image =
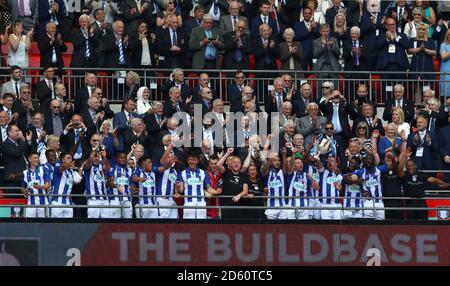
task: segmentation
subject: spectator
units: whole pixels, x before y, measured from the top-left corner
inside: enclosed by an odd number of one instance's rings
[[[192,92],[193,96],[192,101],[195,103],[199,103],[202,101],[202,97],[201,92],[203,88],[209,88],[211,87],[211,83],[210,78],[208,74],[204,72],[199,75],[198,81],[198,85],[192,88]],[[217,98],[217,97],[215,93],[211,88],[212,96],[213,98]]]
[[[396,107],[392,110],[392,122],[394,125],[397,132],[398,137],[403,130],[406,138],[407,138],[410,133],[410,124],[404,122],[404,113],[402,108]]]
[[[143,21],[147,21],[151,20],[153,8],[148,1],[144,0],[123,0],[123,15],[126,22],[127,29],[127,33],[131,35],[135,31],[137,30],[139,23]]]
[[[130,127],[123,136],[123,140],[125,148],[125,152],[128,153],[131,149],[132,144],[140,144],[144,146],[151,146],[151,140],[148,136],[145,125],[140,118],[133,118],[130,123]],[[144,150],[145,155],[151,155],[151,150],[147,147],[145,151]]]
[[[330,78],[337,79],[338,75],[334,72],[342,70],[338,60],[341,53],[340,52],[339,46],[336,38],[329,37],[330,30],[330,26],[327,24],[321,24],[320,29],[321,37],[313,41],[313,55],[316,60],[315,64],[313,66],[313,70],[322,71],[330,71],[330,73],[322,73],[318,74],[318,78]]]
[[[35,28],[36,23],[39,16],[39,9],[38,5],[40,1],[38,0],[29,0],[28,3],[30,5],[24,5],[24,11],[21,13],[18,1],[5,1],[7,6],[11,14],[10,23],[14,23],[18,20],[23,23],[24,32],[27,33],[31,30]],[[3,21],[8,22],[4,18]]]
[[[100,104],[99,111],[103,111],[105,114],[105,119],[109,119],[113,118],[115,113],[112,111],[109,105],[108,99],[107,98],[102,96],[103,94],[102,89],[98,87],[96,87],[92,93],[92,96],[95,97],[99,100]]]
[[[255,59],[255,69],[260,70],[277,70],[276,60],[280,55],[280,49],[277,37],[273,34],[270,26],[266,24],[262,24],[259,28],[259,33],[260,37],[253,38],[253,52]],[[264,90],[260,85],[260,90]],[[271,76],[266,74],[265,76]]]
[[[428,0],[417,0],[413,2],[413,7],[417,8],[416,7],[421,9],[422,13],[422,18],[423,22],[429,26],[428,31],[428,35],[432,35],[434,31],[434,26],[436,23],[436,15],[434,9],[430,5],[430,1]],[[414,15],[414,8],[413,10],[413,17]]]
[[[46,164],[48,162],[47,155],[48,151],[54,151],[57,158],[58,158],[61,152],[60,151],[60,140],[58,136],[53,134],[49,134],[46,139],[46,143],[40,152],[39,160],[42,165]]]
[[[403,85],[397,83],[394,87],[394,99],[390,99],[386,102],[385,109],[383,113],[383,120],[390,122],[392,122],[392,109],[395,107],[399,107],[403,109],[405,116],[405,122],[411,123],[414,117],[414,106],[411,100],[404,98],[405,89]]]
[[[74,100],[74,112],[78,114],[80,114],[86,110],[87,108],[87,102],[88,98],[90,98],[96,87],[97,83],[97,78],[96,74],[91,72],[87,71],[84,78],[85,87],[81,87],[81,88],[77,90]]]
[[[190,40],[190,36],[193,29],[200,26],[202,20],[205,13],[205,11],[204,7],[200,5],[196,5],[194,9],[194,16],[189,19],[185,20],[183,25],[185,38],[185,43],[189,43]],[[186,62],[184,63],[184,67],[188,68],[192,67],[192,55],[193,55],[192,51],[188,48],[187,50],[186,48]]]
[[[98,38],[96,38],[94,33],[95,29],[94,27],[89,28],[90,20],[88,15],[84,14],[79,17],[79,24],[80,28],[75,31],[72,36],[73,52],[70,66],[74,68],[81,68],[88,69],[98,67],[97,61],[97,57],[95,55],[95,47],[98,43]],[[82,75],[86,71],[80,70],[74,70],[73,73],[75,75]]]
[[[362,111],[362,116],[355,120],[354,125],[356,127],[358,123],[362,121],[368,124],[368,131],[370,135],[374,132],[372,131],[378,130],[376,132],[384,136],[385,132],[382,122],[375,113],[375,110],[374,110],[372,105],[365,103],[367,104],[363,104]],[[354,133],[356,133],[356,130],[353,130]]]
[[[51,99],[55,97],[55,91],[54,93],[56,80],[54,76],[56,70],[52,67],[44,67],[44,79],[38,82],[35,87],[35,92],[40,104],[40,112],[45,114],[48,110],[48,107]]]
[[[112,164],[116,163],[116,154],[115,149],[118,145],[118,141],[116,135],[112,129],[112,125],[111,121],[107,120],[104,120],[100,129],[100,133],[102,137],[101,141],[101,146],[104,146],[107,152],[109,158],[110,157],[111,158],[110,162]]]
[[[101,9],[97,9],[93,11],[94,21],[92,22],[92,26],[94,30],[94,36],[96,44],[94,48],[94,52],[96,57],[98,66],[104,66],[103,44],[102,37],[104,36],[109,29],[110,31],[113,21],[112,17],[110,20],[105,20],[105,11]],[[105,7],[109,6],[114,2],[109,2]]]
[[[81,115],[85,124],[86,128],[86,135],[88,139],[90,139],[92,135],[98,133],[101,127],[102,123],[105,119],[105,112],[99,110],[100,104],[99,99],[96,97],[93,97],[89,98],[87,103],[89,107],[87,111],[83,112]]]
[[[441,74],[443,74],[440,78],[441,80],[440,85],[440,89],[443,94],[448,95],[450,94],[450,30],[446,30],[448,31],[445,33],[445,37],[440,47],[439,53],[440,55],[441,61],[440,70]]]
[[[62,17],[64,17],[66,12],[66,8],[63,0],[57,0],[52,2],[43,0],[38,0],[38,4],[36,4],[39,10],[37,14],[39,18],[38,25],[38,37],[45,36],[47,28],[47,23],[53,23],[55,26],[55,32],[58,28],[58,34],[62,32],[62,26],[61,28],[62,21]]]
[[[9,123],[9,116],[7,112],[0,110],[0,123],[1,135],[1,139],[0,143],[4,143],[7,140],[8,136],[7,128]],[[0,159],[1,157],[1,147],[0,149]]]
[[[308,83],[303,83],[300,88],[300,98],[298,98],[294,99],[292,103],[293,107],[293,110],[297,118],[300,118],[306,115],[306,108],[309,103],[311,99],[311,95],[312,91],[311,85]]]
[[[428,120],[422,115],[418,115],[416,121],[417,131],[413,132],[409,134],[407,143],[407,147],[411,149],[412,154],[411,158],[414,162],[418,169],[423,170],[434,170],[436,166],[434,159],[433,153],[438,151],[438,144],[435,133],[427,131],[427,126]]]
[[[78,166],[80,166],[81,160],[87,158],[90,154],[91,149],[89,145],[89,139],[86,134],[87,129],[84,123],[81,115],[76,114],[71,117],[70,122],[66,126],[60,138],[61,144],[61,148],[64,152],[68,152],[73,155],[73,160],[75,160]]]
[[[333,27],[335,23],[335,18],[337,14],[347,14],[346,16],[347,18],[351,16],[344,3],[342,0],[332,0],[332,5],[330,5],[331,7],[327,9],[325,15],[326,23],[331,27]],[[351,24],[353,23],[348,23]]]
[[[317,104],[312,102],[307,105],[307,109],[308,115],[302,117],[298,120],[298,124],[297,129],[302,134],[305,136],[305,146],[309,146],[313,141],[313,137],[318,134],[321,133],[324,128],[326,121],[325,117],[319,115],[319,108]]]
[[[428,108],[424,109],[423,109],[418,113],[424,116],[428,119],[428,123],[427,130],[431,132],[434,132],[437,136],[438,132],[437,132],[442,126],[446,126],[447,122],[443,122],[441,121],[440,110],[440,101],[435,98],[430,98],[428,101]]]
[[[160,102],[154,102],[153,104],[152,113],[147,112],[144,116],[143,120],[146,126],[148,132],[148,136],[152,139],[152,146],[159,144],[158,140],[160,137],[160,132],[166,128],[166,123],[168,119],[168,118],[163,115],[163,104]]]
[[[285,100],[286,102],[286,93],[284,90],[284,83],[281,77],[276,77],[273,83],[273,85],[274,89],[267,93],[264,100],[265,104],[265,110],[270,116],[270,113],[275,112],[280,112],[282,109],[282,105]]]
[[[186,111],[186,106],[181,99],[180,92],[178,88],[176,87],[172,87],[169,91],[169,100],[164,102],[164,109],[163,113],[167,118],[171,118],[175,113],[183,111]]]
[[[381,137],[380,141],[378,145],[378,153],[381,158],[384,158],[387,151],[392,150],[394,153],[399,154],[400,152],[401,138],[397,135],[398,133],[397,129],[393,123],[391,123],[386,125],[386,135],[382,137]],[[407,138],[404,134],[403,137]],[[404,130],[403,133],[405,133]]]
[[[341,69],[344,68],[343,51],[343,42],[349,38],[349,33],[350,27],[347,27],[347,24],[345,16],[343,13],[338,13],[335,17],[334,24],[331,28],[331,36],[337,39],[337,41],[340,52],[339,60],[338,61],[341,67]]]
[[[156,48],[155,46],[156,38],[156,34],[148,31],[148,26],[146,22],[140,22],[136,31],[133,32],[130,37],[130,50],[133,51],[131,59],[131,66],[135,68],[146,69],[151,69],[156,67],[156,61],[155,52]],[[140,72],[142,77],[143,73]]]
[[[29,65],[28,55],[28,51],[31,46],[31,40],[34,34],[34,29],[32,29],[25,34],[24,35],[24,30],[23,25],[21,21],[16,21],[13,28],[13,33],[9,35],[9,39],[8,40],[9,44],[8,55],[8,65],[12,67],[13,66],[17,66],[23,69],[27,69]]]
[[[63,68],[64,68],[64,64],[62,56],[62,53],[67,51],[67,46],[62,42],[61,34],[56,31],[56,25],[53,21],[46,24],[46,32],[39,37],[38,42],[38,46],[40,53],[40,67],[46,67],[50,66],[56,69],[56,74],[60,76],[64,73]]]
[[[23,86],[27,86],[28,84],[24,82],[23,83],[22,71],[20,67],[16,66],[11,66],[10,69],[11,80],[6,82],[2,84],[1,92],[1,96],[2,96],[6,93],[10,93],[14,95],[16,99],[19,97],[20,92],[20,88]]]
[[[353,120],[354,120],[362,114],[362,107],[364,103],[367,103],[373,106],[373,110],[377,110],[377,106],[376,102],[372,101],[368,98],[369,92],[368,94],[368,89],[367,85],[364,83],[358,85],[356,94],[356,98],[353,102],[353,107],[354,111],[352,112],[353,116],[349,117]]]
[[[225,53],[223,61],[223,68],[226,69],[242,70],[250,68],[249,56],[252,52],[251,43],[251,36],[247,33],[245,31],[247,24],[246,20],[238,20],[235,25],[235,29],[227,32],[226,31],[223,37],[224,39],[224,47]],[[233,1],[232,3],[238,3]],[[224,18],[229,16],[223,16]]]
[[[150,90],[147,87],[143,86],[142,88],[141,86],[137,92],[137,111],[138,115],[143,116],[147,113],[151,113],[153,112],[152,107],[152,105],[149,101]]]
[[[220,65],[220,60],[219,53],[223,48],[222,32],[220,30],[213,27],[213,17],[209,14],[205,14],[203,17],[202,26],[196,28],[192,30],[190,37],[189,46],[193,54],[193,60],[192,69],[218,69]]]
[[[69,119],[74,113],[74,111],[72,103],[67,99],[67,91],[64,85],[60,82],[56,84],[55,85],[55,99],[59,100],[61,104],[61,112],[63,112]],[[50,108],[48,108],[49,109],[45,109],[47,114],[50,110]]]
[[[160,56],[159,65],[160,68],[169,69],[181,67],[183,63],[183,58],[185,54],[186,46],[186,41],[185,36],[180,24],[180,17],[173,15],[168,15],[167,18],[167,28],[163,28],[159,30],[156,39],[156,44],[157,50]],[[169,3],[176,0],[169,0]]]
[[[262,37],[267,37],[262,34],[261,27],[262,24],[268,25],[273,36],[276,40],[278,38],[280,31],[279,31],[277,26],[277,22],[269,16],[271,7],[271,3],[268,1],[261,1],[260,4],[260,14],[252,20],[251,25],[251,34],[254,40],[259,38]]]
[[[228,1],[222,0],[199,0],[198,3],[204,7],[205,7],[205,11],[206,13],[211,15],[214,22],[214,27],[219,29],[221,16],[226,15],[228,11],[229,5]]]
[[[303,19],[301,22],[297,22],[294,27],[295,35],[295,39],[302,44],[302,49],[304,53],[304,56],[302,61],[302,65],[306,71],[307,69],[312,69],[313,49],[313,40],[320,36],[319,27],[319,22],[314,20],[319,18],[313,18],[313,12],[309,6],[304,8],[302,13]],[[308,6],[310,3],[314,1],[308,1]]]
[[[404,34],[409,38],[416,38],[417,36],[418,29],[421,24],[425,24],[428,27],[422,20],[423,19],[422,14],[422,9],[418,7],[414,7],[412,11],[413,18],[412,21],[408,21],[407,25],[405,25]]]
[[[60,101],[56,99],[53,99],[50,103],[50,108],[51,112],[47,112],[43,114],[45,114],[45,121],[44,130],[45,128],[47,134],[53,134],[59,137],[63,134],[64,128],[68,123],[69,119],[61,110],[62,105]]]
[[[227,96],[230,103],[230,112],[236,112],[240,111],[243,112],[242,93],[243,90],[246,85],[245,84],[245,75],[243,71],[238,69],[235,73],[235,78],[233,82],[227,86]]]
[[[287,28],[283,33],[283,37],[285,42],[280,43],[280,59],[282,63],[280,68],[283,70],[294,70],[298,71],[303,69],[301,63],[303,59],[303,50],[301,44],[298,42],[294,41],[294,30],[291,28]]]
[[[325,23],[325,19],[324,12],[323,14],[321,7],[323,5],[319,5],[319,1],[317,0],[307,0],[306,3],[305,7],[303,7],[303,13],[305,8],[309,8],[311,11],[311,16],[314,21],[315,22],[320,25]],[[300,22],[305,20],[305,18],[304,14],[301,14],[299,18]],[[322,4],[323,0],[320,0],[320,4]]]
[[[322,95],[321,97],[317,97],[315,101],[318,105],[322,104],[327,98],[331,97],[331,94],[334,89],[334,85],[333,82],[329,81],[326,81],[322,83]]]
[[[20,88],[20,94],[19,98],[14,101],[12,109],[18,113],[17,122],[18,127],[25,133],[30,125],[31,125],[32,121],[31,119],[34,114],[39,111],[39,103],[31,100],[31,91],[29,86],[25,85]]]
[[[376,61],[378,52],[375,46],[377,36],[378,36],[383,29],[383,27],[386,17],[382,10],[380,10],[380,4],[382,4],[382,1],[374,0],[368,0],[366,8],[368,9],[363,14],[361,18],[361,22],[360,26],[361,32],[361,39],[365,41],[367,44],[369,56],[368,59],[368,66],[370,70],[374,68]]]
[[[116,149],[117,151],[122,152],[125,150],[124,141],[124,135],[130,127],[130,121],[134,118],[139,118],[139,114],[135,113],[136,103],[133,99],[129,98],[125,100],[124,106],[124,110],[120,112],[115,114],[113,120],[113,128],[117,131],[118,135],[119,146]]]
[[[102,39],[102,45],[103,49],[104,63],[105,67],[112,68],[125,68],[130,66],[128,40],[129,40],[128,36],[124,31],[124,24],[121,20],[116,20],[112,26],[112,30],[107,30]],[[136,29],[131,30],[135,31]]]
[[[161,88],[162,92],[162,95],[164,100],[168,100],[169,98],[169,90],[174,86],[178,88],[181,92],[181,97],[184,102],[188,97],[192,96],[192,91],[190,87],[186,84],[184,82],[184,72],[183,70],[179,68],[174,68],[169,78],[169,81]]]
[[[86,0],[84,3],[84,7],[90,11],[91,16],[91,20],[93,21],[97,20],[96,14],[97,14],[100,10],[103,15],[102,16],[104,22],[110,25],[112,24],[119,11],[119,2],[116,2],[104,0]]]
[[[448,124],[439,130],[439,149],[441,157],[443,160],[443,166],[445,170],[450,170],[450,124]],[[450,179],[450,172],[445,173],[445,180],[448,182]],[[448,122],[450,122],[450,112],[447,112]]]
[[[177,7],[177,1],[175,0],[166,0],[164,1],[165,3],[166,9],[157,13],[157,20],[156,25],[159,27],[163,27],[168,25],[170,24],[165,21],[170,21],[171,18],[174,23],[176,17],[177,21],[178,27],[182,27],[183,25],[183,19],[181,13],[181,12]]]
[[[397,32],[400,33],[404,33],[405,27],[409,21],[411,21],[413,17],[411,9],[408,4],[406,0],[396,0],[397,4],[393,7],[389,8],[387,11],[387,16],[395,20],[398,25]]]
[[[220,21],[220,27],[221,31],[225,34],[229,32],[233,32],[237,30],[236,27],[239,21],[243,21],[247,24],[247,18],[243,16],[240,16],[241,3],[237,1],[234,0],[229,2],[228,11],[229,9],[229,13],[230,14],[221,16]],[[242,32],[249,35],[249,31],[247,27],[245,27]]]
[[[14,105],[14,99],[15,99],[14,95],[9,93],[5,93],[2,98],[2,102],[0,105],[0,110],[2,110],[8,113],[8,115],[13,123],[15,123],[19,117],[19,113],[17,113],[17,111]]]
[[[32,117],[31,123],[27,127],[27,132],[31,131],[32,133],[31,145],[30,149],[34,151],[35,150],[40,153],[44,148],[45,150],[45,144],[47,140],[47,135],[43,127],[44,122],[44,118],[42,113],[36,112]]]

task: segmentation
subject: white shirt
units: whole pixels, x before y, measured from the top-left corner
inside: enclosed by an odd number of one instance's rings
[[[418,131],[420,139],[422,142],[426,134],[426,130],[422,131],[418,130],[420,131]]]

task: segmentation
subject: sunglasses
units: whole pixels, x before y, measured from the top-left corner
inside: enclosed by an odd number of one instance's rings
[[[244,76],[236,76],[237,80],[238,79],[246,78]]]
[[[333,127],[326,127],[325,130],[333,130],[335,128]]]
[[[415,16],[421,16],[421,14],[415,13],[417,14],[412,14]]]
[[[357,128],[359,129],[366,129],[366,127],[361,126],[359,127]]]
[[[60,106],[52,106],[53,109],[60,109],[62,107]]]
[[[325,89],[329,89],[331,87],[327,86],[324,86],[321,88]]]

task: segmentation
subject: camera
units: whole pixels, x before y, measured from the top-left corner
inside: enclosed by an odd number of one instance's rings
[[[366,139],[368,140],[365,140],[363,144],[363,148],[367,150],[371,150],[372,148],[372,141],[370,139]]]

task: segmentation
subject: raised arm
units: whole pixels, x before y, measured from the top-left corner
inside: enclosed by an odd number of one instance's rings
[[[225,169],[224,164],[229,156],[234,152],[234,148],[228,148],[226,153],[220,159],[217,164],[220,173],[224,173],[225,171]]]

